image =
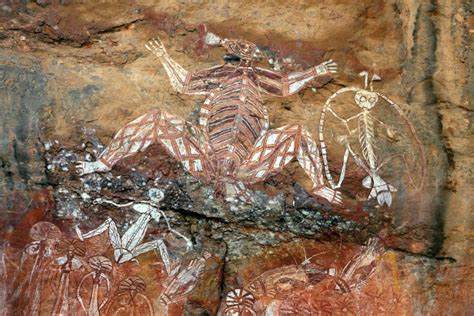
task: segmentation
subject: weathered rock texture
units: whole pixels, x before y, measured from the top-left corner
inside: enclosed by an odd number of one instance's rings
[[[45,220],[55,223],[66,237],[74,237],[74,224],[90,230],[110,216],[123,225],[134,215],[92,202],[97,197],[144,200],[151,185],[165,190],[164,206],[174,228],[192,236],[195,248],[189,258],[211,252],[201,281],[186,301],[167,311],[177,314],[216,314],[225,292],[248,281],[269,269],[290,264],[284,253],[302,258],[291,244],[299,241],[306,249],[334,250],[340,243],[352,251],[370,237],[380,235],[388,249],[381,262],[381,273],[371,280],[365,292],[357,297],[336,296],[328,308],[335,313],[345,313],[350,306],[355,313],[418,314],[468,314],[473,308],[473,220],[471,215],[473,190],[472,93],[472,35],[474,27],[472,8],[467,1],[367,1],[262,1],[121,1],[117,3],[44,0],[30,3],[4,1],[0,9],[0,120],[2,127],[0,134],[0,224],[6,257],[13,261],[21,257],[21,251],[31,240],[27,233],[35,222]],[[222,63],[223,49],[206,47],[203,40],[203,27],[223,37],[242,38],[254,42],[270,57],[279,61],[284,72],[309,67],[331,58],[339,63],[339,73],[328,83],[319,82],[288,99],[266,98],[272,127],[300,123],[316,136],[322,107],[327,97],[343,86],[361,86],[360,72],[366,70],[379,74],[383,80],[374,87],[398,103],[414,125],[424,147],[427,173],[423,190],[418,192],[405,188],[394,194],[393,208],[375,208],[375,204],[364,205],[364,212],[336,212],[308,195],[311,183],[296,163],[267,181],[254,187],[256,203],[252,205],[232,204],[214,200],[212,186],[203,185],[189,175],[157,145],[121,163],[109,173],[78,177],[73,164],[79,160],[96,158],[120,127],[147,111],[158,108],[196,122],[201,100],[182,96],[173,91],[162,66],[144,47],[147,40],[159,35],[171,56],[188,70],[198,70]],[[140,270],[148,285],[146,295],[154,301],[162,291],[155,254],[141,256],[139,265],[122,267],[114,273]],[[12,314],[22,307],[22,298],[9,299],[10,291],[5,285],[1,297],[13,305]],[[391,179],[403,179],[412,171],[397,167],[390,171]],[[346,192],[346,198],[356,205],[367,192]],[[149,228],[150,239],[166,228],[164,222]],[[111,258],[111,249],[99,251],[89,250],[83,257],[105,254]],[[354,172],[348,187],[360,185],[361,174]],[[399,117],[390,113],[382,119],[396,124]],[[385,293],[381,284],[389,280],[392,285],[390,293]],[[330,255],[320,262],[343,264],[343,259],[328,259]],[[53,308],[54,302],[44,297],[43,309]],[[307,291],[299,296],[307,300],[318,292]],[[182,253],[182,245],[175,240],[175,253]],[[0,271],[8,280],[9,269],[4,266]],[[270,68],[265,58],[260,66]],[[70,308],[80,308],[76,301]],[[375,302],[366,309],[360,307]]]

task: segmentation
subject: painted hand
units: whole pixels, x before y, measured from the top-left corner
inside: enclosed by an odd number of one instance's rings
[[[326,61],[315,67],[316,69],[317,76],[324,75],[331,73],[337,73],[338,69],[338,65],[331,59],[331,60]]]
[[[159,38],[156,38],[149,41],[149,42],[145,44],[145,47],[155,55],[155,56],[160,57],[167,56],[168,54],[163,44]]]

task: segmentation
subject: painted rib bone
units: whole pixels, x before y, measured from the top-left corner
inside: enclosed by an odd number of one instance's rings
[[[363,111],[359,118],[359,124],[358,128],[359,132],[359,140],[361,147],[363,156],[365,160],[369,166],[371,170],[375,170],[377,162],[377,158],[375,152],[376,146],[375,144],[374,127],[373,119],[369,111]]]
[[[392,202],[392,197],[391,192],[396,192],[397,190],[391,185],[385,182],[377,173],[377,158],[375,152],[376,149],[374,131],[374,126],[373,119],[369,111],[364,110],[359,118],[359,140],[362,150],[362,154],[369,168],[370,172],[368,176],[363,179],[362,184],[365,188],[370,189],[368,199],[377,199],[378,204],[382,206],[385,204],[390,207]]]

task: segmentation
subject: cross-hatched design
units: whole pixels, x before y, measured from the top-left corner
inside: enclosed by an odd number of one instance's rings
[[[225,47],[234,60],[239,60],[237,66],[229,63],[193,73],[189,73],[169,56],[160,40],[154,39],[145,46],[160,59],[170,79],[171,84],[178,92],[189,95],[203,95],[207,97],[200,110],[199,124],[196,126],[176,116],[155,110],[138,118],[122,128],[96,162],[80,162],[79,167],[81,174],[110,170],[118,161],[144,150],[152,144],[160,144],[195,177],[205,182],[214,184],[217,196],[250,201],[251,197],[245,185],[263,181],[270,175],[280,171],[292,160],[296,158],[314,185],[312,193],[336,204],[341,203],[340,194],[324,184],[322,166],[316,144],[309,133],[301,126],[286,126],[275,129],[270,129],[267,109],[263,106],[262,94],[285,97],[298,92],[316,77],[328,75],[337,71],[337,65],[330,60],[315,67],[285,75],[266,69],[253,66],[253,61],[259,54],[257,47],[253,44],[246,41],[225,39],[216,41],[217,36],[213,35],[212,41]]]

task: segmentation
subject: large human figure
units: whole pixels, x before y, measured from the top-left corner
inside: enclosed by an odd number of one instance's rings
[[[323,198],[334,204],[341,203],[340,193],[325,185],[320,158],[316,143],[308,132],[300,125],[285,126],[270,130],[267,110],[263,105],[262,94],[284,97],[297,93],[315,78],[337,72],[337,65],[330,60],[309,69],[288,74],[283,74],[254,66],[253,62],[261,55],[255,44],[242,40],[221,39],[209,32],[206,38],[207,43],[222,45],[227,49],[227,58],[237,63],[228,63],[193,73],[188,72],[170,57],[159,38],[146,43],[147,48],[160,59],[175,90],[185,95],[203,95],[208,96],[200,110],[199,126],[194,125],[177,116],[158,110],[142,115],[122,128],[95,162],[78,162],[78,170],[80,174],[109,171],[119,161],[145,149],[152,144],[160,143],[169,154],[179,161],[190,174],[206,183],[214,184],[218,196],[239,199],[248,202],[252,199],[245,185],[263,181],[271,174],[281,171],[295,157],[313,183],[312,194]]]

